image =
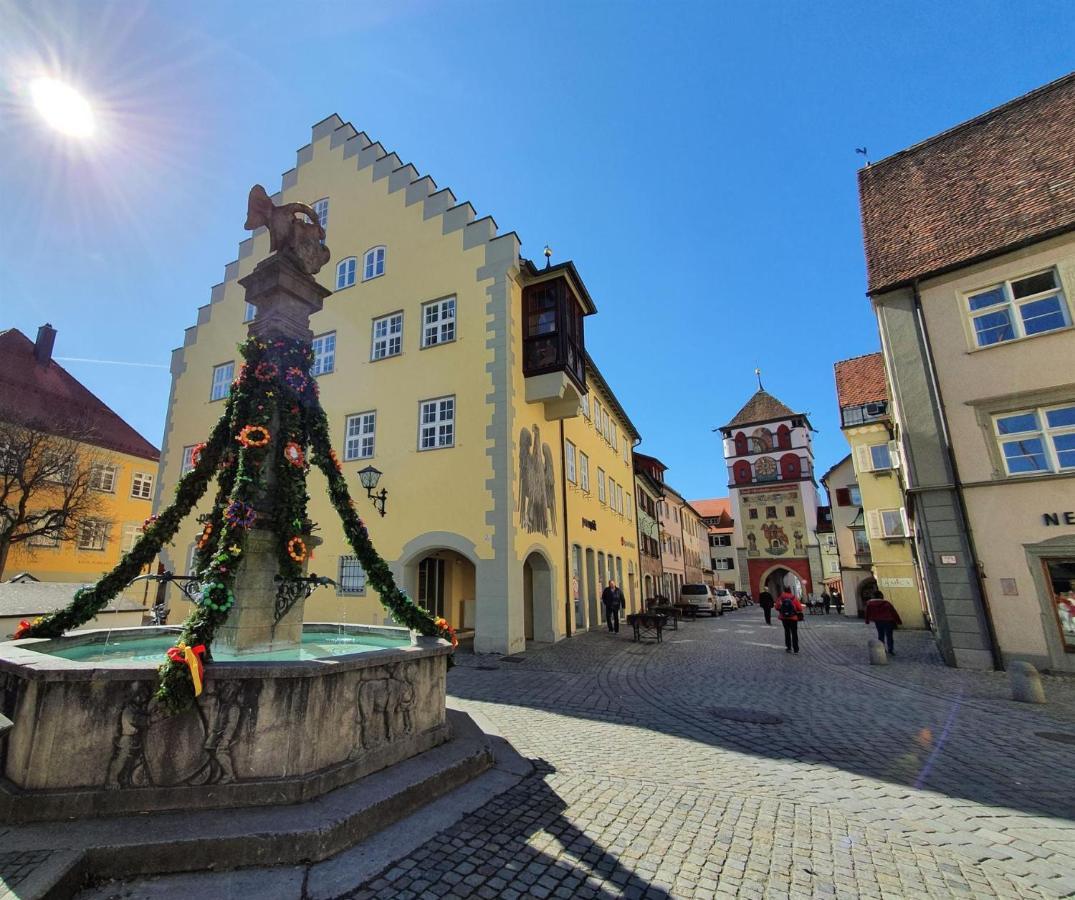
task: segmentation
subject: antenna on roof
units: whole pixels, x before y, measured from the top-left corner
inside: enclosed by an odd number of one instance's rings
[[[761,378],[761,371],[760,367],[756,367],[754,371],[758,381],[759,390],[764,390]]]
[[[859,154],[865,157],[865,162],[868,167],[871,163],[868,157],[868,152],[867,147],[864,146],[860,148],[856,146],[855,150],[856,154]]]

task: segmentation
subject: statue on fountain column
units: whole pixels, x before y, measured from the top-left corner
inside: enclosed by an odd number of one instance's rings
[[[324,245],[325,232],[320,224],[318,214],[308,204],[292,203],[276,206],[262,185],[255,185],[250,192],[248,200],[248,213],[245,228],[250,231],[262,226],[267,227],[270,237],[270,251],[280,253],[309,275],[316,275],[330,258],[329,248]]]

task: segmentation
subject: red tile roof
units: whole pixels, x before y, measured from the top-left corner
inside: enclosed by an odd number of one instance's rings
[[[781,402],[763,389],[759,389],[725,427],[729,428],[758,423],[763,423],[794,416],[794,412]]]
[[[730,498],[716,498],[712,499],[694,500],[689,502],[699,514],[701,516],[705,518],[726,515],[731,516],[731,503]]]
[[[859,185],[869,290],[873,294],[992,255],[1075,228],[1075,177],[1071,176],[1075,147],[1075,76],[1075,72],[859,171]]]
[[[882,353],[877,352],[836,362],[835,374],[838,404],[841,408],[857,406],[887,399],[888,394],[884,363]]]
[[[60,430],[77,422],[79,430],[91,432],[94,445],[154,461],[159,461],[159,451],[53,359],[42,365],[34,356],[34,342],[15,328],[0,332],[0,419],[36,424],[46,430]]]

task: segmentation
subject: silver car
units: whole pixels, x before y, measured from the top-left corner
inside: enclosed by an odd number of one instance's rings
[[[708,585],[701,583],[682,585],[679,602],[696,606],[699,613],[707,613],[712,616],[723,614],[715,601],[712,588]]]

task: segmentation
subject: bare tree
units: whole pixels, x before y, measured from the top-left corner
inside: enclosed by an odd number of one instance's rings
[[[35,545],[46,546],[75,538],[83,527],[93,527],[94,517],[101,509],[99,496],[100,478],[109,470],[101,468],[101,457],[87,440],[93,437],[87,429],[75,425],[62,434],[47,432],[37,425],[0,421],[0,579],[3,575],[12,547],[19,547],[32,557]]]

